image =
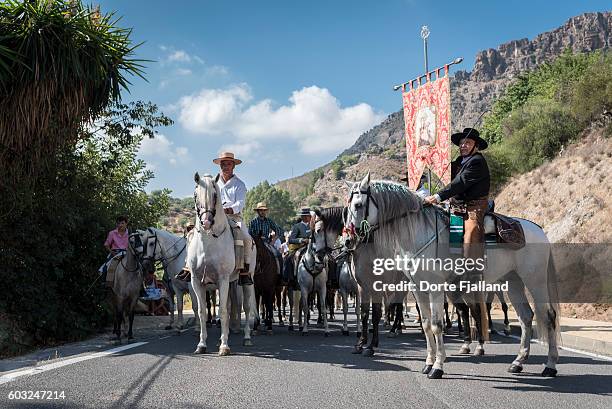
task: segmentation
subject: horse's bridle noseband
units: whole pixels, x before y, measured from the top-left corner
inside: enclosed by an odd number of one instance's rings
[[[196,214],[201,224],[203,225],[205,221],[201,218],[209,213],[211,217],[208,219],[212,228],[213,224],[214,225],[216,213],[217,195],[216,191],[213,194],[213,209],[206,209],[202,210],[198,205],[197,197],[197,193],[194,191],[194,198]]]

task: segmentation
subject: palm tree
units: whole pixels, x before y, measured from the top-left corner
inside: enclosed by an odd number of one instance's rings
[[[121,90],[128,88],[127,74],[143,77],[142,60],[132,59],[136,46],[130,40],[131,30],[118,27],[118,20],[113,13],[102,15],[98,8],[85,7],[79,0],[10,0],[0,3],[0,162],[4,168],[13,168],[15,175],[29,175],[63,147],[70,146],[85,134],[81,130],[96,119],[104,109],[121,98]]]

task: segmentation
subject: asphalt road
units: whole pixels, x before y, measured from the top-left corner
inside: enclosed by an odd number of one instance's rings
[[[612,408],[612,362],[562,351],[558,378],[551,379],[539,377],[545,361],[545,348],[533,343],[531,356],[523,374],[513,376],[505,371],[518,350],[518,340],[494,335],[483,357],[456,355],[460,344],[455,334],[446,337],[448,358],[443,380],[430,380],[420,373],[425,358],[425,341],[415,327],[393,339],[383,336],[376,357],[370,358],[350,354],[355,340],[354,330],[349,337],[340,335],[339,322],[334,322],[332,337],[325,338],[321,329],[313,328],[308,336],[288,332],[286,327],[274,327],[274,335],[259,335],[254,338],[255,347],[243,347],[240,335],[230,337],[231,356],[219,357],[215,346],[220,330],[210,329],[207,355],[191,355],[198,341],[192,329],[182,334],[150,339],[146,344],[111,355],[94,358],[30,376],[24,376],[0,385],[0,408],[124,408],[396,408],[400,407],[433,408],[577,408]],[[64,400],[12,400],[8,399],[10,391],[38,391],[64,391]]]

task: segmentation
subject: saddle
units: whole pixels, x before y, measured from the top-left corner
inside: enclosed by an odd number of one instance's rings
[[[497,242],[506,244],[513,249],[519,249],[525,246],[525,238],[523,229],[519,221],[498,213],[490,212],[485,215],[484,222],[485,235],[488,234],[496,234]]]
[[[507,216],[494,212],[495,204],[494,200],[489,200],[489,206],[484,218],[484,231],[487,243],[502,243],[507,245],[513,249],[519,249],[525,246],[525,241],[524,232],[519,221]],[[463,223],[465,214],[460,207],[452,207],[450,218],[450,237],[451,245],[461,245],[463,241],[464,228]]]
[[[112,284],[114,281],[115,272],[116,272],[118,266],[125,254],[122,251],[114,256],[113,257],[108,265],[107,269],[106,280],[107,282]]]

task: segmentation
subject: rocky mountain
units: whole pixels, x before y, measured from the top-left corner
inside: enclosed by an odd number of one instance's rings
[[[532,69],[561,55],[565,50],[570,49],[575,52],[585,52],[611,48],[612,12],[584,13],[569,19],[566,23],[554,30],[540,34],[531,40],[526,38],[505,43],[496,48],[480,51],[476,56],[474,65],[471,71],[456,71],[451,80],[451,109],[452,129],[459,129],[473,125],[480,114],[491,107],[493,102],[513,79],[521,72]],[[305,205],[335,205],[339,203],[331,198],[339,195],[327,195],[328,189],[340,189],[344,184],[340,179],[358,178],[360,170],[371,169],[373,177],[381,178],[385,177],[398,178],[403,175],[405,166],[404,125],[403,110],[390,115],[382,122],[361,135],[354,144],[338,156],[349,155],[358,157],[358,163],[345,167],[340,178],[333,174],[331,163],[317,169],[325,174],[315,182],[316,173],[312,172],[277,183],[279,187],[289,190],[296,202]],[[314,183],[314,191],[306,195],[302,194],[307,186]]]
[[[540,34],[532,40],[525,38],[504,43],[496,48],[480,51],[476,56],[472,71],[457,71],[451,79],[451,118],[454,130],[472,126],[482,112],[490,108],[493,100],[498,97],[508,84],[521,72],[532,69],[541,64],[552,60],[569,48],[574,52],[588,52],[601,49],[609,49],[612,45],[612,11],[603,13],[588,13],[571,18],[562,26],[552,31]],[[380,124],[360,136],[353,146],[345,150],[344,154],[355,154],[363,152],[373,145],[385,146],[396,143],[404,137],[403,110],[392,114]]]

